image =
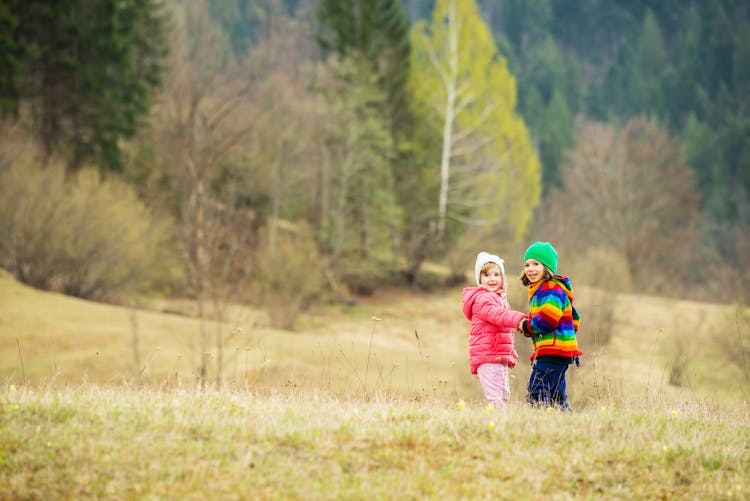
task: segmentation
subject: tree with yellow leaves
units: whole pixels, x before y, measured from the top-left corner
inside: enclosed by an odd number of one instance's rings
[[[525,231],[540,197],[540,167],[526,125],[516,111],[516,94],[515,79],[508,69],[506,60],[498,51],[490,31],[481,18],[475,0],[436,0],[431,24],[421,20],[412,28],[412,71],[410,77],[410,89],[421,116],[440,121],[442,125],[439,184],[435,230],[438,239],[443,239],[447,220],[454,220],[460,224],[475,223],[501,231],[503,235],[518,239]]]

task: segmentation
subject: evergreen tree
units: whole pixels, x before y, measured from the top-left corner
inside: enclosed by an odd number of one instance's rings
[[[538,46],[526,79],[525,91],[520,93],[523,104],[522,113],[532,129],[532,134],[535,138],[542,165],[543,188],[545,192],[551,187],[559,183],[558,170],[566,149],[574,145],[573,116],[565,95],[569,92],[575,96],[577,90],[571,78],[575,78],[575,73],[564,66],[560,53],[553,38],[549,36]]]
[[[326,51],[349,57],[359,57],[372,63],[372,69],[387,97],[384,106],[394,133],[398,133],[399,126],[409,119],[404,114],[407,108],[404,89],[409,69],[409,22],[399,0],[322,0],[317,14],[321,25],[321,30],[317,37],[320,46]]]
[[[415,130],[406,93],[406,86],[410,64],[409,22],[399,0],[322,0],[316,13],[321,26],[316,39],[325,53],[335,55],[330,62],[347,61],[344,67],[357,68],[360,73],[333,69],[349,87],[342,92],[352,95],[352,99],[333,98],[336,107],[355,106],[353,110],[339,111],[350,118],[347,127],[349,136],[345,142],[352,155],[345,155],[346,160],[341,168],[364,178],[357,182],[358,190],[351,187],[344,192],[360,197],[361,202],[355,212],[356,225],[344,225],[348,227],[359,226],[360,238],[357,242],[358,255],[363,253],[384,256],[381,237],[387,235],[391,253],[408,252],[399,248],[402,228],[409,225],[412,214],[407,215],[400,207],[412,203],[414,183],[418,177],[419,159],[415,158],[414,138]],[[361,173],[359,163],[367,157],[369,166],[366,175]],[[341,215],[335,216],[341,224],[354,221]],[[378,95],[378,99],[358,99],[353,96]],[[379,210],[366,201],[379,200]],[[337,237],[340,244],[351,241]],[[394,266],[397,261],[394,257],[389,265]]]
[[[19,21],[17,14],[19,0],[9,0],[0,4],[0,114],[17,111],[18,101],[20,93],[20,77],[24,69],[24,59],[27,48],[23,47],[13,34],[18,30]]]
[[[563,162],[566,151],[570,150],[575,144],[572,115],[565,99],[560,91],[555,90],[544,115],[540,145],[539,146],[544,183],[543,187],[547,189],[560,185],[559,167]]]
[[[703,27],[708,31],[704,34],[707,54],[706,66],[702,69],[712,76],[709,91],[714,96],[719,90],[721,84],[729,84],[732,79],[732,56],[734,27],[721,2],[707,2],[703,18],[707,20]]]
[[[135,0],[128,2],[109,0],[90,2],[83,0],[63,0],[52,2],[41,0],[25,0],[7,4],[8,10],[0,9],[0,18],[11,19],[11,39],[23,52],[23,60],[14,64],[17,71],[10,78],[10,87],[16,86],[19,100],[27,103],[36,133],[48,151],[58,150],[66,154],[70,164],[75,167],[91,160],[103,169],[120,170],[120,140],[131,137],[135,133],[139,120],[149,108],[149,96],[160,81],[164,52],[163,35],[166,21],[157,0]],[[3,60],[8,61],[8,55],[4,53]],[[8,38],[0,36],[0,41]]]
[[[658,23],[651,10],[647,9],[642,25],[640,35],[636,43],[635,62],[639,79],[643,82],[644,91],[642,111],[657,110],[661,111],[663,107],[661,92],[662,75],[665,67],[665,57],[661,30]]]
[[[251,0],[208,0],[211,14],[222,26],[229,36],[231,43],[233,52],[237,55],[244,55],[256,40],[260,13],[260,7],[257,1]]]
[[[734,47],[732,62],[732,85],[734,89],[734,93],[737,99],[738,111],[746,115],[750,113],[750,23],[746,23],[739,27],[737,35],[737,41]]]
[[[330,210],[324,216],[322,242],[327,254],[341,266],[342,274],[359,277],[380,274],[388,270],[394,261],[394,237],[400,230],[401,215],[395,196],[394,178],[389,164],[393,155],[392,139],[381,111],[385,97],[369,64],[360,58],[334,57],[328,66],[338,81],[326,94],[329,115],[326,139],[335,160],[332,177]]]

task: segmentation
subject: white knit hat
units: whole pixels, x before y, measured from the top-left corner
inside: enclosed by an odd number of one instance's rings
[[[475,269],[475,277],[477,285],[481,285],[480,280],[480,276],[481,270],[484,265],[489,262],[494,263],[498,265],[503,276],[504,286],[505,284],[505,279],[504,260],[495,255],[484,252],[480,252],[477,256],[476,260]]]

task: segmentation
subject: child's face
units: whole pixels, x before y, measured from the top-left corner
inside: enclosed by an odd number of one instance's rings
[[[529,259],[525,261],[524,268],[524,273],[528,280],[533,284],[537,283],[544,278],[545,270],[544,265],[538,261],[533,259]]]
[[[480,284],[489,290],[495,292],[501,292],[503,288],[503,276],[498,265],[492,264],[483,271],[480,276]]]

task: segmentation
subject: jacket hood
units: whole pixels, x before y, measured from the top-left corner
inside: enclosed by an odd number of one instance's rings
[[[556,283],[560,285],[563,289],[570,300],[573,301],[573,294],[571,282],[569,276],[562,276],[558,275],[548,280]],[[528,290],[529,300],[533,296],[535,292],[545,281],[541,281],[536,284],[530,286]]]
[[[473,306],[477,296],[484,292],[490,293],[490,291],[483,287],[467,287],[463,289],[462,296],[462,310],[467,319],[471,320],[471,315]]]
[[[573,300],[573,295],[571,282],[569,276],[561,276],[552,279],[561,285],[570,299]]]

